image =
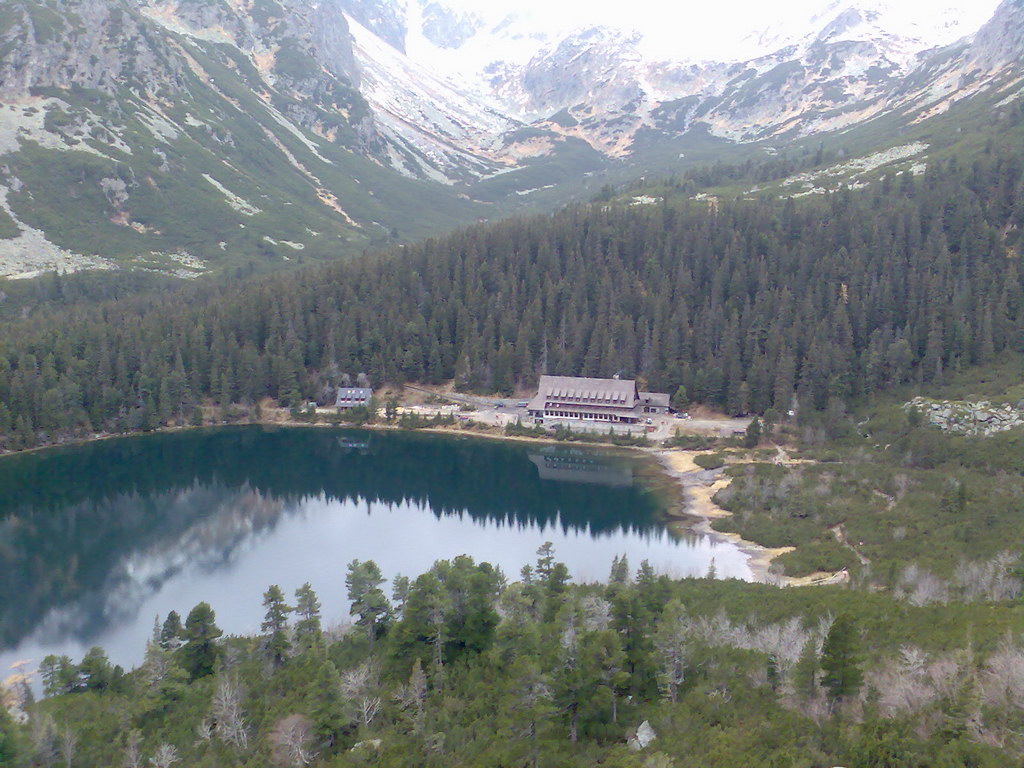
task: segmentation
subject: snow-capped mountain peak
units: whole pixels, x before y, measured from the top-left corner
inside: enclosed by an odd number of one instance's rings
[[[360,6],[364,19],[350,18],[363,71],[371,72],[366,94],[390,132],[426,152],[422,137],[458,144],[468,138],[473,155],[504,164],[501,137],[487,133],[532,123],[560,136],[582,139],[604,155],[628,155],[639,132],[688,129],[697,119],[711,134],[737,141],[790,132],[803,134],[842,128],[885,110],[885,95],[894,80],[906,76],[932,51],[969,37],[989,18],[998,0],[941,0],[928,8],[901,0],[803,0],[772,7],[746,0],[699,8],[643,5],[626,9],[612,0],[592,0],[584,6],[574,0],[518,0],[514,8],[501,1],[485,5],[469,0],[351,0]],[[379,25],[404,31],[400,40],[383,36],[394,51],[385,54],[368,39]],[[444,148],[427,156],[441,163],[451,152]],[[429,110],[417,105],[422,98],[435,100]],[[366,14],[375,2],[382,10]]]

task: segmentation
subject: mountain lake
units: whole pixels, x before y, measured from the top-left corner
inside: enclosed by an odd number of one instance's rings
[[[523,565],[535,563],[537,549],[548,540],[577,581],[605,580],[615,555],[627,555],[633,570],[646,558],[657,571],[674,576],[705,575],[713,562],[719,578],[752,578],[745,554],[733,544],[677,530],[667,513],[679,503],[679,490],[651,456],[613,449],[392,431],[245,426],[113,439],[0,459],[0,673],[23,661],[30,670],[48,653],[67,654],[77,662],[92,645],[104,647],[113,662],[128,668],[140,663],[155,620],[176,609],[183,618],[198,601],[209,601],[225,634],[258,633],[263,613],[261,596],[270,584],[280,584],[290,601],[299,585],[310,581],[322,602],[325,627],[348,621],[345,566],[354,559],[377,561],[386,577],[419,575],[435,561],[465,554],[500,567],[509,580],[517,579]]]

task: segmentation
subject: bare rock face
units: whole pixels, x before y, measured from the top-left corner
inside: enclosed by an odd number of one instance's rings
[[[584,103],[600,110],[617,108],[632,102],[638,102],[643,93],[631,68],[624,65],[622,51],[629,48],[633,41],[629,36],[601,27],[594,27],[562,41],[550,55],[539,57],[530,63],[523,75],[523,87],[530,98],[527,108],[531,111],[554,112],[568,106]]]
[[[147,25],[131,7],[107,0],[66,0],[58,5],[32,1],[10,4],[8,25],[0,33],[0,44],[9,52],[0,59],[0,97],[5,101],[21,101],[35,88],[88,88],[111,94],[121,85],[142,85],[148,81],[180,89],[186,65],[166,41],[147,39]],[[29,4],[38,6],[30,13]]]
[[[393,48],[404,53],[407,33],[407,23],[404,6],[390,0],[337,0],[326,4],[339,7],[359,23]]]
[[[460,47],[482,27],[483,23],[479,16],[471,13],[459,12],[438,2],[428,1],[423,4],[422,15],[422,31],[424,36],[439,48],[452,49]]]
[[[1020,0],[1003,0],[996,10],[991,20],[978,31],[971,46],[970,55],[973,62],[983,71],[993,70],[1009,64],[1019,64],[1024,57],[1024,2]]]
[[[197,41],[227,44],[235,48],[254,65],[256,72],[268,87],[286,91],[291,95],[309,100],[315,105],[330,108],[345,108],[358,97],[359,70],[355,62],[350,33],[345,14],[347,6],[346,0],[322,0],[316,4],[300,0],[283,0],[262,7],[260,14],[209,0],[133,0],[147,20],[169,32],[183,32]]]
[[[94,89],[111,96],[125,87],[169,101],[200,98],[193,75],[217,87],[203,60],[210,57],[235,72],[253,92],[295,124],[409,175],[448,181],[480,178],[521,163],[523,151],[514,136],[523,123],[535,123],[549,134],[531,150],[542,156],[564,139],[582,139],[601,155],[617,159],[636,152],[641,137],[677,139],[694,129],[737,142],[839,130],[899,108],[912,120],[945,107],[965,91],[981,91],[994,75],[1019,66],[1024,56],[1024,3],[1006,0],[970,44],[935,53],[922,40],[886,29],[878,11],[856,5],[836,6],[799,37],[781,39],[777,49],[748,60],[690,61],[684,49],[673,59],[654,59],[637,33],[596,26],[549,33],[541,27],[505,30],[515,17],[489,28],[480,16],[452,8],[443,0],[270,0],[256,4],[218,0],[11,0],[7,16],[0,18],[0,45],[10,52],[0,60],[0,99],[18,102],[37,89]],[[430,70],[428,64],[405,56],[413,22],[416,33],[445,54],[494,45],[494,59],[466,79]],[[502,41],[520,43],[536,39],[536,52],[527,59],[502,60]]]
[[[962,45],[951,51],[929,49],[922,42],[883,29],[876,12],[849,6],[804,39],[748,61],[716,62],[655,61],[644,57],[635,37],[605,28],[584,29],[545,49],[520,69],[493,64],[492,87],[509,109],[530,118],[567,111],[578,123],[571,132],[612,155],[628,152],[635,135],[648,129],[676,136],[699,124],[711,134],[735,141],[751,141],[776,136],[800,136],[845,128],[910,103],[925,111],[933,105],[931,80],[911,77],[923,66],[948,68]],[[1006,65],[1019,65],[1024,56],[1024,7],[1019,0],[1005,0],[994,18],[979,32],[969,54],[977,89]],[[963,84],[958,81],[950,87],[953,92]]]
[[[209,0],[51,0],[22,0],[11,8],[11,21],[0,32],[0,42],[13,52],[0,60],[0,96],[4,101],[23,102],[40,90],[94,90],[114,98],[129,89],[146,100],[159,99],[184,105],[203,96],[203,91],[216,87],[217,78],[202,61],[208,57],[238,73],[263,101],[276,91],[286,97],[276,106],[301,127],[326,134],[333,133],[324,113],[331,113],[351,127],[341,139],[366,155],[385,154],[366,103],[359,92],[359,74],[345,13],[350,0],[325,0],[312,4],[302,0],[283,0],[263,6],[263,13],[245,11],[243,6]]]

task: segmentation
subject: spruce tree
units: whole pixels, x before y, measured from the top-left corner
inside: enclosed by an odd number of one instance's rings
[[[29,749],[22,736],[19,729],[5,707],[0,706],[0,765],[15,767],[29,764]]]
[[[793,669],[793,685],[796,692],[805,699],[812,699],[817,696],[819,688],[818,683],[819,661],[816,639],[812,638],[806,641]]]
[[[350,601],[350,615],[358,616],[357,625],[363,626],[372,650],[381,622],[387,617],[391,605],[381,587],[385,580],[376,564],[373,560],[362,562],[356,559],[349,564],[346,580],[347,594]]]
[[[175,650],[180,646],[182,638],[183,632],[180,616],[176,611],[172,610],[168,614],[160,630],[159,639],[159,645],[164,650]]]
[[[842,702],[855,695],[859,690],[863,681],[863,675],[860,667],[859,640],[856,624],[850,614],[842,613],[834,621],[823,644],[820,662],[822,673],[820,684],[827,692],[831,711],[835,711]]]
[[[298,617],[294,627],[294,632],[296,644],[304,648],[312,647],[318,644],[322,634],[320,610],[321,606],[317,596],[310,583],[306,582],[295,592],[296,600],[295,612]]]
[[[192,681],[213,673],[219,652],[217,641],[223,633],[215,622],[215,613],[208,603],[200,602],[190,612],[186,620],[184,633],[185,643],[182,649],[182,666]]]
[[[260,630],[265,634],[267,649],[275,665],[281,665],[290,647],[290,642],[288,636],[288,614],[294,610],[285,601],[283,592],[278,585],[271,585],[263,597],[263,606],[266,612]]]
[[[755,448],[761,442],[762,432],[761,422],[759,418],[755,417],[749,423],[744,436],[744,447],[751,449]]]
[[[341,680],[339,672],[333,662],[326,660],[319,666],[312,688],[312,707],[311,716],[314,722],[315,731],[325,745],[329,747],[334,744],[346,723],[344,715],[345,703],[341,688]]]

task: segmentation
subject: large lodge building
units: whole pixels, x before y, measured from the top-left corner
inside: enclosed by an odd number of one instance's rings
[[[637,424],[652,414],[663,414],[669,411],[669,395],[637,391],[635,380],[587,378],[543,375],[540,379],[537,393],[528,405],[528,413],[540,422],[546,419],[568,419],[623,424]]]

